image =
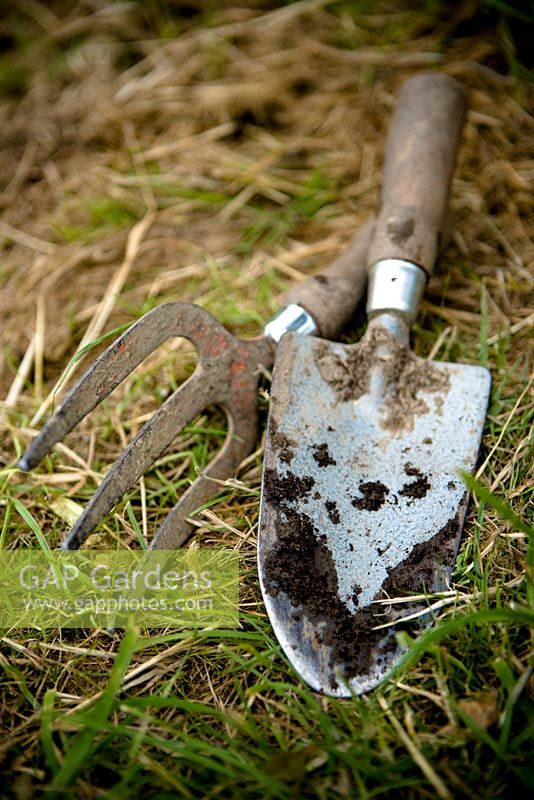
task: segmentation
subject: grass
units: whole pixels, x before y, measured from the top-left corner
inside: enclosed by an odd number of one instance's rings
[[[504,798],[532,790],[534,565],[532,530],[532,264],[532,143],[531,88],[514,62],[507,73],[498,38],[431,2],[410,9],[386,3],[216,3],[175,7],[165,2],[66,6],[59,1],[8,6],[12,45],[0,59],[3,132],[0,178],[3,216],[0,370],[3,403],[0,424],[0,548],[56,548],[73,513],[87,502],[100,479],[144,421],[193,370],[196,356],[182,338],[167,342],[28,476],[13,468],[33,432],[43,423],[31,421],[74,356],[77,373],[123,328],[163,301],[192,301],[206,308],[238,336],[255,336],[278,307],[284,290],[333,258],[377,203],[383,145],[396,89],[414,70],[439,67],[458,77],[471,90],[471,107],[452,190],[455,225],[450,246],[430,284],[413,335],[414,350],[425,357],[486,365],[492,372],[492,393],[477,473],[465,479],[473,494],[450,593],[440,597],[432,627],[416,642],[401,636],[407,654],[392,678],[364,697],[341,701],[315,694],[295,675],[273,633],[259,591],[255,553],[262,463],[262,438],[239,470],[196,515],[191,547],[222,544],[240,552],[241,628],[227,631],[3,631],[0,641],[3,795],[95,798],[166,797],[365,798]],[[145,477],[101,524],[86,546],[142,549],[195,476],[217,452],[227,429],[224,414],[214,406],[189,423]],[[269,386],[265,374],[258,395],[261,432],[265,428]],[[360,316],[342,340],[356,341],[365,325]],[[14,375],[28,353],[27,367],[17,383]]]

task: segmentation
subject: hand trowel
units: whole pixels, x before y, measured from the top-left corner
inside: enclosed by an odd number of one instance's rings
[[[369,250],[368,329],[359,344],[349,345],[288,333],[282,338],[276,355],[265,453],[258,549],[260,581],[267,611],[282,648],[301,677],[317,690],[339,697],[368,692],[387,676],[402,654],[396,634],[402,628],[414,636],[431,621],[424,600],[408,598],[446,590],[457,554],[468,498],[459,473],[473,470],[477,458],[490,390],[490,374],[484,367],[424,360],[410,352],[409,330],[442,241],[451,179],[465,110],[465,94],[457,82],[444,74],[428,73],[409,79],[400,90],[387,144],[380,207]]]

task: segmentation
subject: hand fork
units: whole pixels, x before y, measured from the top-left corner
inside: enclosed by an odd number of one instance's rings
[[[333,339],[350,319],[364,291],[366,253],[372,225],[368,223],[360,229],[340,256],[321,272],[294,288],[286,295],[284,308],[265,326],[263,336],[242,340],[232,335],[207,311],[191,303],[177,302],[163,304],[145,315],[122,335],[89,367],[23,454],[17,466],[25,472],[35,467],[52,448],[117,387],[147,356],[171,337],[186,337],[198,351],[198,363],[193,375],[163,403],[128,446],[101,483],[61,546],[64,550],[78,549],[92,531],[171,444],[181,429],[208,406],[217,405],[224,409],[228,423],[228,431],[222,449],[186,491],[164,520],[151,544],[151,549],[173,549],[182,545],[193,529],[187,518],[214,494],[213,480],[223,480],[233,475],[242,461],[252,450],[256,441],[258,424],[256,397],[261,367],[270,368],[274,361],[275,346],[285,332],[292,331]]]

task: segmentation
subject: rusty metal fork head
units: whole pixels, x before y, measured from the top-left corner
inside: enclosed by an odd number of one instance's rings
[[[213,479],[223,479],[233,474],[243,459],[253,448],[257,433],[256,392],[260,373],[258,365],[271,366],[274,356],[274,344],[265,336],[243,341],[232,335],[207,311],[190,303],[176,302],[162,305],[145,315],[113,343],[84,374],[27,449],[19,463],[19,468],[26,471],[37,465],[45,455],[91,411],[100,403],[154,350],[172,337],[183,337],[191,341],[198,353],[198,364],[192,376],[163,403],[124,451],[100,485],[62,545],[64,549],[78,549],[91,532],[170,445],[183,427],[208,406],[218,405],[224,409],[228,422],[228,431],[222,449],[187,490],[165,519],[151,544],[152,548],[173,549],[181,545],[190,533],[187,517],[213,494]]]

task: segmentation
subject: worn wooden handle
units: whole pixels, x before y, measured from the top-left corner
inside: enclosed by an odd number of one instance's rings
[[[318,327],[320,336],[327,339],[335,339],[353,316],[358,303],[364,295],[367,277],[367,251],[374,223],[370,221],[361,227],[338,257],[320,272],[290,290],[284,297],[284,306],[293,303],[301,306],[312,315]]]
[[[379,260],[389,258],[405,259],[419,265],[431,276],[442,243],[448,207],[449,189],[466,108],[466,95],[460,84],[449,76],[437,73],[418,74],[405,82],[398,96],[397,104],[390,128],[386,150],[380,208],[368,254],[368,265],[371,266]]]

